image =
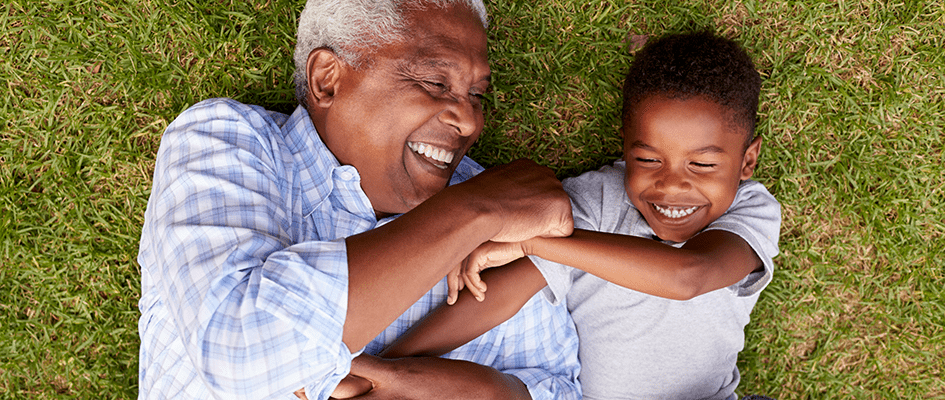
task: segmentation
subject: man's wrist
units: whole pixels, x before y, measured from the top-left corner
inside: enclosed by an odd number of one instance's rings
[[[476,236],[483,239],[477,242],[482,243],[494,237],[501,229],[505,220],[500,202],[493,198],[483,195],[481,190],[466,190],[465,184],[461,183],[446,188],[433,197],[440,197],[446,206],[447,211],[460,221],[467,221],[472,230],[480,234]]]

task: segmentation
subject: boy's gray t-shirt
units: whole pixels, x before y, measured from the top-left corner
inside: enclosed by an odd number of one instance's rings
[[[736,365],[737,355],[744,345],[744,328],[761,291],[771,280],[780,227],[780,205],[761,183],[749,180],[742,183],[729,210],[706,228],[733,232],[747,241],[763,261],[764,271],[754,272],[735,285],[699,296],[688,301],[670,300],[630,290],[574,268],[531,256],[548,283],[544,293],[553,304],[565,297],[579,334],[581,370],[580,379],[585,399],[732,399],[740,378]],[[654,233],[629,200],[624,189],[625,163],[619,160],[616,164],[563,181],[571,197],[576,228],[654,238]]]

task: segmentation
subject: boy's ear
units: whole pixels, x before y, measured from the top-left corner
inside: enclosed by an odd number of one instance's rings
[[[329,108],[333,102],[336,87],[343,69],[346,64],[329,48],[321,47],[313,50],[308,57],[306,67],[306,72],[308,88],[306,96],[307,103],[310,107]]]
[[[743,159],[743,164],[741,170],[740,180],[746,180],[750,178],[756,168],[762,142],[761,136],[756,136],[751,142],[745,152]]]

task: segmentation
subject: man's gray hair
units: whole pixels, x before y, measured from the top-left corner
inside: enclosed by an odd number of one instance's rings
[[[299,102],[304,105],[307,91],[306,63],[311,50],[321,47],[331,48],[343,61],[354,67],[359,67],[372,52],[383,45],[397,42],[403,39],[401,35],[405,27],[404,12],[431,7],[443,8],[454,3],[465,4],[478,15],[484,27],[488,27],[487,14],[482,0],[308,0],[300,16],[294,58],[295,66],[294,81],[296,88],[296,96]]]

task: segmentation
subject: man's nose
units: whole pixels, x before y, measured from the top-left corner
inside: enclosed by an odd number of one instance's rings
[[[483,122],[482,109],[467,98],[455,98],[449,100],[446,109],[440,115],[440,120],[446,124],[455,127],[459,136],[470,136],[475,134],[481,130]]]

